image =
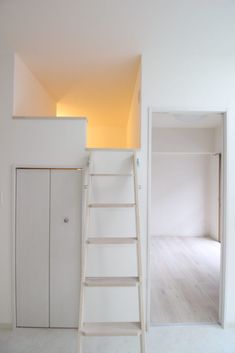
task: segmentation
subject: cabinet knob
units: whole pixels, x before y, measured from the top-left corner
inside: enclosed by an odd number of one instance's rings
[[[67,217],[64,218],[64,223],[69,223],[69,218]]]

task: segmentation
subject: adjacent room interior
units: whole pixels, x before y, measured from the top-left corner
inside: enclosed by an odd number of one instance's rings
[[[222,205],[223,193],[223,115],[219,113],[153,113],[152,122],[151,209],[151,283],[150,316],[151,325],[174,324],[215,323],[219,321],[220,276],[220,262],[221,244],[223,240],[223,209]]]

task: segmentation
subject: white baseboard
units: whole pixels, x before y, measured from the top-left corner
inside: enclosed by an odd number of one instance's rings
[[[231,327],[231,329],[234,328],[235,328],[235,322],[231,322],[229,323],[225,323],[223,326],[224,329],[230,329]]]

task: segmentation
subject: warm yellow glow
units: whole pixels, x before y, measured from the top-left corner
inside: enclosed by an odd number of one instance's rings
[[[93,148],[127,148],[126,143],[126,129],[125,127],[111,126],[91,126],[93,125],[88,123],[87,143],[88,147]]]
[[[130,107],[129,115],[127,125],[127,135],[126,144],[128,148],[139,148],[140,146],[140,127],[141,113],[140,109],[141,81],[141,77],[140,72],[141,74],[141,69],[139,66],[139,69],[137,73],[136,80],[133,92],[132,99]]]
[[[98,124],[93,118],[93,121],[86,116],[85,112],[79,110],[77,107],[76,108],[59,103],[57,105],[57,117],[75,117],[73,118],[82,117],[86,117],[88,122],[87,129],[87,148],[127,148],[126,141],[126,126],[119,126],[104,124]]]
[[[93,95],[93,99],[88,95],[90,99],[88,100],[82,99],[79,101],[80,96],[73,92],[68,94],[57,103],[57,117],[86,117],[88,122],[87,129],[87,147],[92,148],[140,148],[140,104],[139,100],[140,90],[140,67],[136,76],[130,101],[129,109],[124,109],[121,104],[116,101],[112,103],[112,100],[102,100],[98,93]]]
[[[138,63],[134,63],[132,75],[128,80],[123,73],[122,65],[116,70],[107,71],[105,75],[102,73],[98,73],[89,75],[79,81],[79,84],[74,86],[57,102],[55,100],[41,84],[20,58],[16,54],[15,58],[14,79],[14,110],[13,114],[17,116],[50,117],[54,116],[64,118],[87,118],[87,147],[100,148],[138,148],[140,145],[140,104],[139,100],[140,84],[140,68],[137,70]]]

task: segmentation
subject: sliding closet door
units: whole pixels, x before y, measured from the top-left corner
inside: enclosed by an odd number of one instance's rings
[[[82,178],[81,171],[73,170],[51,170],[51,211],[50,234],[50,327],[78,327],[78,308],[79,290],[80,256],[81,222],[81,212]]]
[[[16,322],[17,326],[34,327],[49,327],[49,200],[50,172],[47,170],[29,170],[17,169],[16,196]]]

